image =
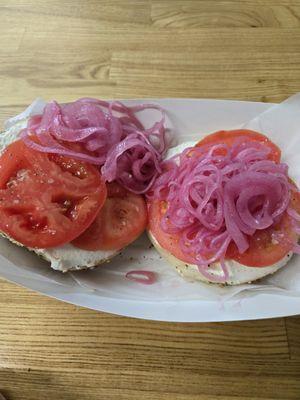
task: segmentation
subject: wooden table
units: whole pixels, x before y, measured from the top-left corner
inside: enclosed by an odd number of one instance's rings
[[[21,110],[37,96],[66,102],[85,95],[106,98],[121,97],[203,97],[278,102],[300,90],[300,0],[294,0],[190,0],[80,1],[0,0],[0,113],[1,121]],[[300,317],[235,323],[207,324],[159,323],[120,317],[87,310],[53,300],[0,280],[0,389],[9,400],[91,400],[95,399],[116,400],[234,400],[300,399]]]

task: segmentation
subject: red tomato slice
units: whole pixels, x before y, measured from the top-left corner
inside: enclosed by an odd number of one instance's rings
[[[93,251],[100,250],[118,250],[128,245],[132,242],[145,230],[147,223],[147,212],[145,200],[142,195],[138,195],[131,193],[117,184],[108,184],[108,196],[104,205],[97,217],[88,229],[80,236],[72,242],[73,245],[82,249]]]
[[[26,247],[39,248],[47,248],[62,245],[71,241],[82,233],[92,222],[105,202],[106,196],[106,187],[98,170],[92,166],[66,157],[38,152],[27,147],[20,139],[8,146],[0,158],[0,230]]]
[[[225,144],[229,146],[229,147],[233,145],[237,139],[245,137],[246,140],[255,141],[262,143],[269,147],[271,149],[271,153],[269,154],[268,159],[279,163],[281,156],[281,150],[269,139],[264,135],[260,133],[253,131],[245,129],[238,129],[236,130],[232,130],[226,131],[224,130],[216,132],[207,136],[198,142],[196,146],[212,145],[217,144]]]
[[[161,219],[166,209],[166,203],[163,201],[155,200],[148,203],[148,211],[149,219],[148,228],[149,230],[160,245],[163,248],[169,252],[177,258],[185,262],[189,262],[187,257],[182,251],[179,244],[180,234],[168,234],[163,231],[161,227]]]
[[[287,253],[291,251],[297,241],[298,235],[293,231],[291,218],[285,213],[279,223],[265,230],[257,230],[253,236],[249,238],[249,243],[250,245],[248,250],[242,254],[239,253],[235,245],[236,244],[231,244],[227,251],[226,256],[229,258],[233,259],[242,264],[251,267],[266,267],[274,264],[284,257]],[[300,212],[300,195],[297,193],[292,193],[290,204],[297,212]]]

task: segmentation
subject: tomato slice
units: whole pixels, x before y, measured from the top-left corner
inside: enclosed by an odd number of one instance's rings
[[[264,135],[260,133],[251,130],[243,129],[238,129],[236,130],[230,130],[226,131],[224,130],[218,131],[214,133],[207,136],[198,142],[196,146],[212,145],[219,144],[225,144],[231,147],[235,143],[237,139],[242,139],[243,137],[248,141],[254,141],[262,143],[270,148],[271,151],[267,158],[278,163],[281,157],[281,151],[277,145],[276,145],[269,139]]]
[[[0,157],[0,230],[26,247],[37,248],[47,248],[62,245],[71,241],[81,234],[94,220],[105,201],[107,193],[105,184],[98,170],[91,165],[62,156],[43,153],[32,150],[20,140],[9,145]]]
[[[282,259],[285,255],[291,251],[297,241],[299,235],[294,232],[291,219],[286,212],[280,221],[276,224],[265,230],[257,230],[253,236],[248,238],[249,240],[249,249],[242,254],[239,253],[234,243],[232,243],[228,249],[226,254],[227,258],[232,259],[244,265],[251,267],[264,267],[272,265]],[[293,208],[299,213],[300,211],[300,197],[299,193],[293,192],[291,196],[290,205]]]
[[[254,235],[248,238],[250,247],[242,254],[239,253],[234,243],[232,243],[228,249],[226,254],[226,258],[232,259],[246,266],[253,267],[266,267],[274,264],[283,258],[293,247],[293,234],[290,228],[290,222],[288,217],[285,215],[280,223],[265,230],[257,230]]]
[[[131,193],[116,183],[107,184],[108,190],[108,196],[103,207],[90,227],[80,236],[71,243],[78,248],[92,251],[101,250],[117,250],[126,246],[132,242],[145,230],[147,223],[147,210],[145,201],[142,195],[138,195]]]
[[[166,209],[166,202],[158,200],[155,200],[148,203],[148,211],[149,219],[148,228],[151,233],[160,245],[162,247],[173,255],[177,258],[185,262],[189,262],[187,256],[182,251],[179,244],[180,234],[171,234],[165,233],[161,227],[161,220],[164,213]]]

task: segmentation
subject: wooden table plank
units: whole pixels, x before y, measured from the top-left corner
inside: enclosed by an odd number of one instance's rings
[[[66,102],[82,96],[113,97],[202,97],[265,101],[280,101],[300,90],[300,0],[121,0],[52,1],[40,0],[0,0],[0,123],[20,111],[37,96]],[[9,400],[68,399],[147,400],[243,400],[300,399],[300,317],[222,324],[177,324],[135,320],[83,309],[56,301],[0,280],[0,388]]]
[[[298,399],[299,389],[300,359],[290,360],[284,321],[279,319],[220,324],[205,324],[165,323],[137,320],[95,312],[56,301],[2,281],[0,296],[1,311],[0,316],[0,387],[5,393],[18,393],[21,389],[29,393],[45,389],[54,398],[64,387],[73,395],[87,397],[101,393],[116,399],[120,392],[125,399],[138,398],[141,393],[151,399],[173,393],[183,399],[188,399],[201,394],[205,395],[203,399],[218,395],[230,398],[241,395],[250,398]],[[265,388],[261,394],[261,385]],[[12,386],[19,390],[14,392]]]
[[[291,318],[286,318],[286,325],[288,342],[289,348],[289,352],[291,360],[295,360],[299,361],[300,359],[300,317],[289,317]]]
[[[291,28],[300,26],[300,10],[299,3],[271,1],[220,1],[216,2],[207,0],[203,1],[188,0],[183,2],[179,0],[172,1],[164,0],[154,0],[153,3],[151,15],[154,25],[160,27],[174,27],[179,28],[188,27],[196,27],[218,28],[221,26],[231,28],[244,27],[259,28],[257,27],[282,28],[286,27]]]

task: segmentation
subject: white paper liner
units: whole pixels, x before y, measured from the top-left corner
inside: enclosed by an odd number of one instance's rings
[[[88,291],[102,298],[157,302],[174,301],[186,301],[198,299],[205,299],[223,302],[235,296],[237,304],[244,298],[262,293],[268,293],[284,296],[295,296],[300,297],[300,264],[298,256],[294,256],[288,265],[275,274],[264,279],[255,284],[242,285],[231,287],[223,287],[216,285],[209,285],[198,282],[194,283],[187,282],[178,275],[159,255],[150,244],[147,236],[143,235],[140,239],[126,249],[110,263],[88,271],[82,271],[63,274],[50,269],[48,264],[32,253],[10,243],[4,239],[0,239],[0,275],[3,270],[9,267],[10,279],[19,283],[31,279],[39,281],[40,290],[55,296],[55,291],[49,290],[53,283],[61,285],[59,290],[67,293],[70,288],[78,287],[78,293]],[[246,122],[226,111],[226,103],[210,100],[221,109],[218,120],[206,109],[205,113],[201,114],[201,99],[196,107],[194,102],[185,100],[183,106],[171,100],[151,101],[162,104],[169,109],[167,127],[174,131],[179,143],[189,140],[195,140],[217,129],[228,129],[241,126],[256,130],[266,134],[281,148],[284,161],[290,165],[290,176],[300,183],[300,93],[280,104],[272,107],[266,105],[266,111],[250,121]],[[137,269],[156,271],[158,278],[157,283],[148,286],[135,283],[125,278],[126,272]],[[21,114],[7,121],[5,125],[6,129],[25,118],[41,113],[45,104],[43,100],[37,99]],[[145,100],[126,101],[134,104],[146,102]],[[150,115],[143,114],[142,118],[146,122]],[[249,116],[254,116],[254,110],[249,110]],[[205,101],[206,107],[209,102]],[[239,102],[237,102],[237,113]]]

